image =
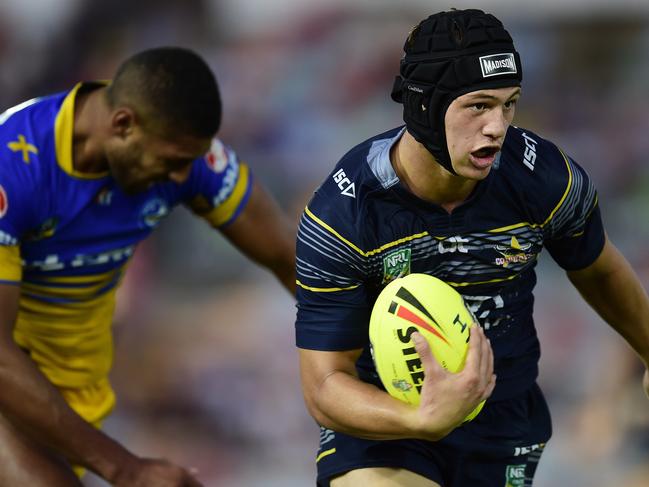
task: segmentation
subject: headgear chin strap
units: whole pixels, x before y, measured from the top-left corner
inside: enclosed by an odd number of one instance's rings
[[[472,10],[442,12],[432,15],[418,24],[410,34],[404,45],[404,55],[400,64],[400,76],[396,77],[391,96],[393,100],[403,104],[403,116],[408,132],[419,142],[424,145],[444,168],[454,174],[445,134],[445,114],[451,102],[461,95],[477,90],[521,86],[522,72],[520,58],[514,47],[511,37],[497,18],[480,10]]]

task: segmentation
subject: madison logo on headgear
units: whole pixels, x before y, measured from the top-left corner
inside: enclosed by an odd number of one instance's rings
[[[482,56],[479,59],[483,77],[487,77],[505,74],[517,74],[517,69],[514,54],[512,53],[503,53],[501,54],[497,54]]]
[[[8,199],[5,191],[1,184],[0,186],[0,218],[1,218],[6,214],[8,207]]]

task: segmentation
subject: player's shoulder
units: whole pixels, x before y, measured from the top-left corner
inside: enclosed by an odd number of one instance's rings
[[[566,174],[566,156],[554,143],[528,129],[512,126],[508,130],[502,150],[503,154],[512,168],[518,168],[524,173],[540,178],[555,174]]]
[[[570,159],[559,147],[549,140],[525,128],[510,126],[503,145],[499,171],[501,177],[506,178],[510,186],[523,194],[538,207],[554,206],[564,194],[569,186],[577,166]]]
[[[69,92],[62,92],[54,94],[30,99],[6,109],[0,113],[0,140],[4,140],[11,137],[15,131],[32,131],[34,136],[39,136],[45,131],[50,131],[54,130],[54,123],[62,102]]]
[[[398,181],[389,161],[389,149],[402,133],[403,128],[396,128],[367,139],[349,150],[338,162],[315,192],[307,207],[307,212],[323,220],[329,225],[350,235],[358,234],[363,228],[362,224],[369,200],[377,200],[373,196],[387,189]]]
[[[65,93],[43,97],[31,99],[8,109],[0,114],[0,159],[4,168],[0,180],[9,192],[8,186],[16,186],[16,192],[24,193],[29,192],[29,188],[38,189],[42,181],[48,179],[47,175],[51,168],[51,160],[55,155],[56,149],[54,137],[56,117]]]

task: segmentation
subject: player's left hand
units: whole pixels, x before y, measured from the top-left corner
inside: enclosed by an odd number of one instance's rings
[[[645,392],[648,398],[649,398],[649,366],[647,366],[647,367],[644,374],[643,380],[643,384]]]

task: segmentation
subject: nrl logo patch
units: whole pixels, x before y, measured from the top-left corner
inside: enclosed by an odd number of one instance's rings
[[[513,53],[503,53],[501,54],[497,54],[482,56],[479,59],[483,77],[488,77],[505,74],[517,74],[517,69]]]
[[[383,279],[382,283],[385,284],[397,278],[410,274],[411,252],[411,248],[403,248],[390,253],[383,258]]]
[[[525,464],[518,465],[508,465],[506,468],[506,482],[505,487],[523,487],[525,484]]]

